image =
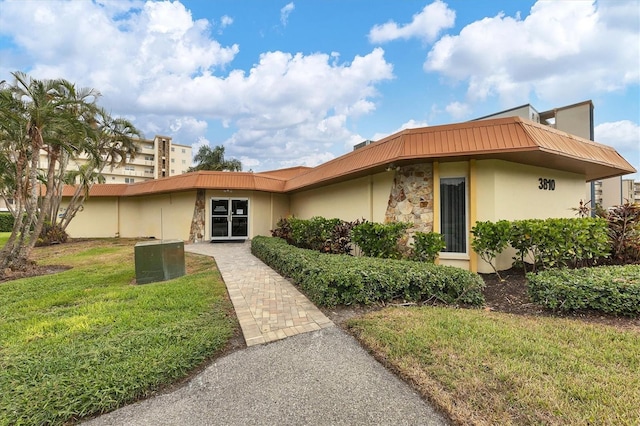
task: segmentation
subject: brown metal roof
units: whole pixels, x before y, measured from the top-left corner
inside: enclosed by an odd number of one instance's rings
[[[296,167],[260,172],[256,173],[259,175],[266,175],[278,178],[285,179],[289,179],[293,177],[311,170],[311,167],[301,166],[296,166]]]
[[[510,117],[404,130],[313,168],[299,167],[258,173],[236,172],[194,172],[167,178],[126,185],[93,185],[90,196],[130,196],[198,189],[231,189],[273,192],[286,192],[307,189],[383,171],[392,164],[399,165],[425,161],[454,161],[472,159],[497,159],[583,174],[588,181],[637,172],[634,168],[611,147],[591,141],[518,117]]]
[[[378,170],[383,170],[391,164],[397,165],[425,160],[453,161],[471,159],[501,159],[531,165],[558,169],[585,175],[587,181],[636,172],[633,167],[611,147],[593,142],[558,130],[517,117],[502,118],[404,130],[321,165],[304,174],[289,179],[284,187],[287,192],[314,187],[333,181],[344,180]]]

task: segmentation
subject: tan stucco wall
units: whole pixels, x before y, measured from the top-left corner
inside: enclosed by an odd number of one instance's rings
[[[362,218],[376,222],[384,222],[385,214],[393,181],[394,172],[385,172],[371,176],[355,179],[351,181],[336,184],[325,187],[292,194],[290,198],[291,214],[302,219],[308,219],[314,216],[322,216],[326,218],[337,218],[349,221],[357,220]]]
[[[477,165],[477,171],[478,191],[476,203],[478,221],[516,220],[537,218],[542,219],[548,218],[575,217],[575,213],[572,209],[578,206],[584,192],[585,177],[581,175],[550,169],[519,164],[498,160],[478,160]],[[539,178],[555,179],[555,191],[539,189]]]
[[[558,218],[567,217],[577,217],[573,208],[577,208],[584,193],[585,176],[556,170],[513,163],[497,160],[481,160],[476,163],[477,182],[476,207],[476,221],[487,221]],[[515,251],[509,249],[497,258],[497,269],[508,269],[511,265]],[[539,190],[539,178],[555,179],[555,190]],[[484,273],[492,272],[491,267],[479,258],[478,263],[478,271]]]
[[[170,239],[188,240],[190,227],[196,196],[196,190],[178,193],[139,197],[128,197],[120,199],[120,236],[128,238],[147,237]]]
[[[71,238],[106,238],[118,236],[118,199],[114,197],[112,198],[99,198],[95,197],[89,199],[84,205],[83,210],[78,212],[67,228],[67,232]],[[60,208],[65,208],[68,204],[69,198],[63,198]]]

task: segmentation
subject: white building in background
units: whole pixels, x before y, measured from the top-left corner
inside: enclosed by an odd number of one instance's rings
[[[622,196],[624,202],[628,201],[631,203],[640,203],[640,181],[635,181],[631,179],[622,179]]]
[[[178,175],[187,172],[192,163],[192,147],[173,143],[172,137],[157,135],[152,139],[141,139],[134,141],[140,150],[134,159],[128,159],[126,165],[112,168],[107,166],[102,172],[106,184],[129,184]],[[81,156],[70,161],[66,170],[77,170],[79,166],[86,162],[86,156]],[[46,154],[41,153],[40,165],[44,170],[47,166]],[[7,207],[2,199],[0,199],[0,211],[7,211]]]
[[[477,119],[478,120],[513,116],[517,116],[558,129],[589,140],[594,140],[594,106],[591,100],[582,102],[545,111],[540,113],[532,106],[528,104]],[[590,201],[593,209],[597,204],[605,208],[623,203],[627,197],[623,194],[623,178],[619,177],[605,178],[586,183],[586,187],[584,201]]]

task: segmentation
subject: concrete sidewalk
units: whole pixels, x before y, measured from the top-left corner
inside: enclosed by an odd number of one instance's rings
[[[257,345],[231,354],[217,360],[187,384],[176,391],[145,400],[104,415],[86,423],[91,426],[123,425],[132,426],[170,425],[191,426],[220,425],[282,425],[447,425],[446,421],[437,413],[411,388],[387,370],[359,346],[357,342],[336,326],[318,331],[298,335],[265,345]]]
[[[292,285],[251,254],[249,244],[207,244],[186,245],[184,250],[213,256],[217,262],[239,318],[248,348],[234,352],[217,360],[185,385],[175,391],[135,403],[87,422],[90,426],[123,425],[178,425],[182,426],[227,425],[447,425],[447,421],[427,403],[409,386],[387,370],[360,346],[356,340],[334,325]]]

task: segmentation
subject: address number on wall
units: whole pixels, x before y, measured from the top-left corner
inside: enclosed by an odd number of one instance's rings
[[[538,189],[543,190],[547,190],[554,191],[555,189],[555,179],[552,179],[540,178],[538,179],[539,183]]]

